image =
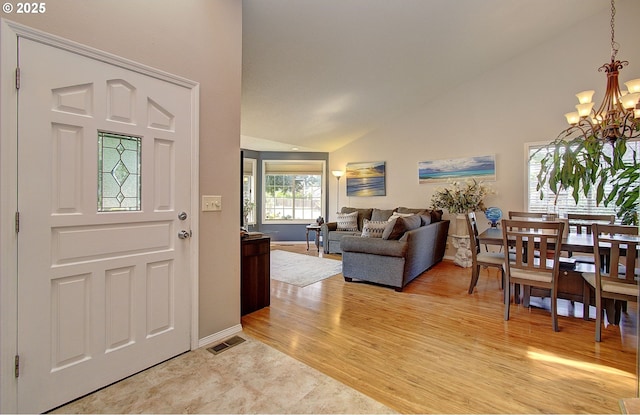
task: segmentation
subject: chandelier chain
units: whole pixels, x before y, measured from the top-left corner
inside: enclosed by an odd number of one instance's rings
[[[615,6],[615,0],[611,0],[611,18],[610,22],[611,32],[611,62],[615,61],[616,56],[618,52],[619,44],[614,40],[615,34],[615,15],[616,11]]]

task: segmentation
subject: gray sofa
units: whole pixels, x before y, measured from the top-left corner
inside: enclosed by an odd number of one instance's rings
[[[449,220],[442,220],[442,212],[416,209],[399,208],[388,211],[380,211],[376,209],[357,209],[358,213],[359,231],[337,231],[335,222],[324,224],[322,230],[325,252],[341,252],[342,256],[343,275],[346,281],[361,280],[389,286],[401,291],[410,281],[442,260],[445,252],[449,224]],[[383,220],[388,213],[387,220],[394,211],[407,214],[414,213],[413,217],[397,219],[396,229],[399,240],[393,237],[389,239],[361,237],[363,219]],[[352,208],[343,208],[343,213],[357,211]],[[401,231],[406,222],[406,231]]]

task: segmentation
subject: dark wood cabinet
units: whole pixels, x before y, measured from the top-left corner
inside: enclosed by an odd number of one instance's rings
[[[241,316],[270,305],[270,237],[263,236],[261,237],[249,237],[241,240]]]

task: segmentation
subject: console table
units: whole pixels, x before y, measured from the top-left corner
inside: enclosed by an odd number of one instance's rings
[[[250,237],[242,238],[241,243],[241,316],[270,305],[270,237],[266,236]]]

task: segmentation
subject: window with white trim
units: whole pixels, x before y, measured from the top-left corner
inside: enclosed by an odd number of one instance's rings
[[[264,160],[263,165],[263,223],[309,223],[322,215],[324,199],[323,195],[324,181],[325,161],[309,160]]]
[[[543,191],[544,197],[540,200],[540,191],[536,189],[538,183],[537,176],[540,169],[540,161],[544,156],[544,151],[539,152],[534,159],[529,158],[539,149],[545,147],[545,144],[535,144],[531,143],[526,145],[528,173],[528,201],[527,210],[533,212],[556,213],[565,218],[568,213],[599,214],[616,214],[616,208],[612,201],[607,207],[602,203],[596,206],[595,192],[595,185],[587,197],[581,192],[578,204],[576,204],[573,198],[571,191],[561,190],[556,200],[556,195],[549,189],[548,184],[544,186]],[[640,154],[640,141],[629,141],[627,144],[627,151],[624,157],[625,161],[632,161],[633,149]],[[605,195],[612,189],[611,185],[605,185]]]

